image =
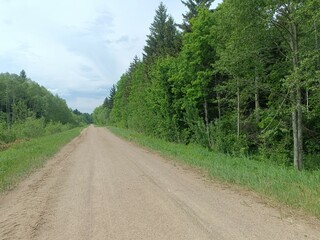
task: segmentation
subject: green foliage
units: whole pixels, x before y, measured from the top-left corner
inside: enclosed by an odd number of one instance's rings
[[[109,117],[110,112],[111,111],[103,106],[100,106],[95,109],[92,115],[94,123],[100,125],[107,125]]]
[[[92,115],[88,113],[82,113],[78,110],[76,109],[72,111],[73,115],[74,119],[75,117],[75,123],[76,121],[75,125],[79,125],[77,126],[89,124],[93,123]]]
[[[215,151],[234,156],[248,156],[249,150],[249,143],[246,136],[244,135],[237,136],[235,127],[234,123],[236,120],[234,115],[227,115],[211,124],[210,127],[211,135],[213,139],[214,145],[213,147]]]
[[[0,145],[6,144],[21,139],[37,138],[49,134],[63,131],[72,127],[79,126],[86,123],[90,123],[90,115],[86,115],[79,112],[73,113],[68,107],[65,101],[58,96],[55,96],[46,89],[40,86],[28,78],[24,70],[22,70],[20,75],[5,73],[0,74]]]
[[[110,91],[109,97],[106,97],[104,103],[103,102],[103,107],[111,109],[113,108],[114,98],[114,97],[116,93],[116,89],[115,85],[112,85],[112,87]]]
[[[21,139],[22,138],[34,138],[42,136],[45,134],[45,123],[43,117],[42,119],[38,119],[30,117],[25,120],[24,123],[12,125],[12,131],[16,133],[17,138]]]
[[[27,78],[25,70],[23,70],[21,71],[19,76],[24,79],[26,79]]]
[[[50,135],[58,133],[64,132],[70,129],[72,129],[72,126],[70,125],[60,123],[56,123],[51,121],[52,122],[47,123],[44,130],[45,130],[45,135]]]
[[[152,80],[147,91],[148,105],[150,113],[149,115],[150,123],[146,132],[159,137],[170,140],[175,140],[176,138],[174,130],[173,116],[174,114],[172,107],[172,95],[171,88],[168,82],[168,79],[170,75],[170,69],[172,58],[168,57],[166,58],[162,58],[157,60],[154,65],[150,69],[150,77]]]
[[[114,100],[113,107],[111,115],[112,115],[112,121],[117,123],[117,125],[124,127],[128,126],[127,120],[128,114],[127,104],[128,106],[128,99],[130,92],[130,79],[131,81],[130,75],[127,73],[121,76],[121,78],[117,85],[117,91],[114,97]]]
[[[128,78],[130,78],[130,93],[128,94],[128,98],[126,104],[127,113],[126,117],[127,127],[134,129],[140,132],[148,132],[150,135],[152,132],[154,122],[155,123],[152,119],[152,115],[149,97],[150,95],[149,89],[150,83],[145,76],[145,70],[146,72],[145,65],[139,60],[135,59],[128,73]]]
[[[15,144],[15,142],[23,141],[50,135],[63,132],[68,130],[74,128],[74,125],[68,124],[63,124],[59,122],[58,123],[51,121],[46,124],[44,118],[38,119],[33,117],[29,117],[22,122],[14,123],[8,130],[5,123],[0,123],[0,151],[8,148]]]
[[[199,7],[203,7],[209,9],[214,0],[191,0],[183,1],[184,0],[180,1],[188,8],[188,13],[187,11],[184,15],[183,13],[183,23],[178,25],[181,30],[185,32],[190,32],[191,30],[191,25],[190,20],[193,18],[197,17],[198,13],[198,9]]]
[[[2,124],[0,121],[0,147],[3,144],[7,143],[12,142],[15,140],[16,140],[16,136],[14,132],[10,130],[8,130],[7,125],[7,124],[3,122]]]
[[[52,121],[56,122],[60,122],[64,124],[70,123],[74,123],[74,119],[72,114],[65,101],[58,96],[55,96],[46,89],[40,86],[36,83],[25,77],[27,76],[19,76],[15,74],[10,74],[6,73],[4,74],[0,74],[0,112],[6,113],[6,119],[8,126],[16,122],[23,121],[28,117],[35,115],[36,118],[44,118],[46,122]]]
[[[170,56],[174,55],[179,52],[180,46],[180,35],[175,26],[173,18],[167,14],[167,9],[165,5],[161,2],[157,10],[156,9],[156,14],[150,28],[150,34],[147,36],[146,45],[144,48],[144,57],[145,61],[152,62],[155,58],[170,55]]]
[[[209,10],[212,1],[191,1],[183,1],[189,10],[184,16],[185,31],[181,34],[177,30],[173,20],[169,16],[166,8],[162,3],[158,8],[148,36],[142,62],[136,57],[130,66],[127,72],[123,74],[112,94],[105,101],[104,108],[97,108],[95,120],[104,124],[111,124],[174,142],[189,144],[197,143],[210,149],[232,155],[251,156],[256,159],[273,162],[283,166],[291,166],[296,153],[294,141],[298,139],[296,132],[300,129],[303,152],[306,157],[306,168],[311,169],[317,166],[316,162],[320,153],[320,124],[318,120],[320,115],[320,93],[319,89],[320,77],[320,40],[319,3],[313,0],[301,1],[286,1],[225,0],[216,10]],[[299,128],[293,125],[299,121],[294,120],[297,115],[302,121]]]

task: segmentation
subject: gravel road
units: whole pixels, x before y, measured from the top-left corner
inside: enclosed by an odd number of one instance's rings
[[[320,239],[320,223],[316,220],[302,219],[269,206],[253,194],[206,180],[201,173],[170,161],[118,138],[105,129],[90,126],[78,137],[66,146],[42,168],[23,181],[13,190],[0,195],[0,239],[45,239],[56,240],[109,239],[113,240],[122,239],[170,239],[175,240],[184,239],[242,240],[255,239],[286,240]]]

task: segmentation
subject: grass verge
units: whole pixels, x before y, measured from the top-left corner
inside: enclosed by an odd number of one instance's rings
[[[292,168],[276,165],[266,162],[257,161],[242,157],[233,157],[211,151],[198,145],[188,145],[173,143],[143,135],[130,130],[112,127],[108,127],[113,133],[121,137],[158,152],[164,156],[180,161],[194,167],[207,171],[209,176],[215,179],[225,182],[239,185],[256,192],[262,195],[293,208],[313,215],[320,219],[320,171],[303,171],[299,172]]]
[[[13,186],[20,180],[35,169],[41,167],[47,159],[53,156],[63,146],[80,134],[81,128],[77,128],[55,134],[30,140],[30,141],[18,143],[14,145],[8,149],[0,152],[0,192],[2,192],[9,189]]]

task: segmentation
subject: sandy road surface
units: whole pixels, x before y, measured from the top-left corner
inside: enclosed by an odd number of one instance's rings
[[[304,221],[282,216],[279,211],[266,206],[255,198],[238,193],[222,186],[204,181],[200,175],[169,162],[155,155],[117,138],[104,129],[91,126],[69,144],[41,170],[33,174],[12,191],[0,196],[0,239],[64,239],[68,240],[99,239],[210,239],[218,240],[255,239],[285,240],[320,239],[320,231],[318,223],[311,224]]]

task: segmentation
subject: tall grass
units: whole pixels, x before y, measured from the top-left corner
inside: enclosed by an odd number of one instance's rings
[[[314,171],[303,171],[299,172],[292,168],[273,164],[266,161],[258,161],[243,157],[234,157],[210,151],[207,149],[198,145],[187,145],[167,142],[163,140],[150,137],[128,130],[112,127],[108,127],[113,133],[126,139],[137,143],[148,148],[156,151],[165,156],[201,169],[207,171],[209,176],[224,182],[240,185],[261,195],[277,201],[291,207],[313,215],[320,218],[320,170]]]
[[[53,156],[60,148],[71,140],[79,134],[81,129],[76,127],[75,129],[69,130],[63,132],[26,141],[19,143],[14,144],[8,149],[0,152],[0,192],[9,189],[17,183],[17,182],[35,169],[41,167],[47,159]]]

